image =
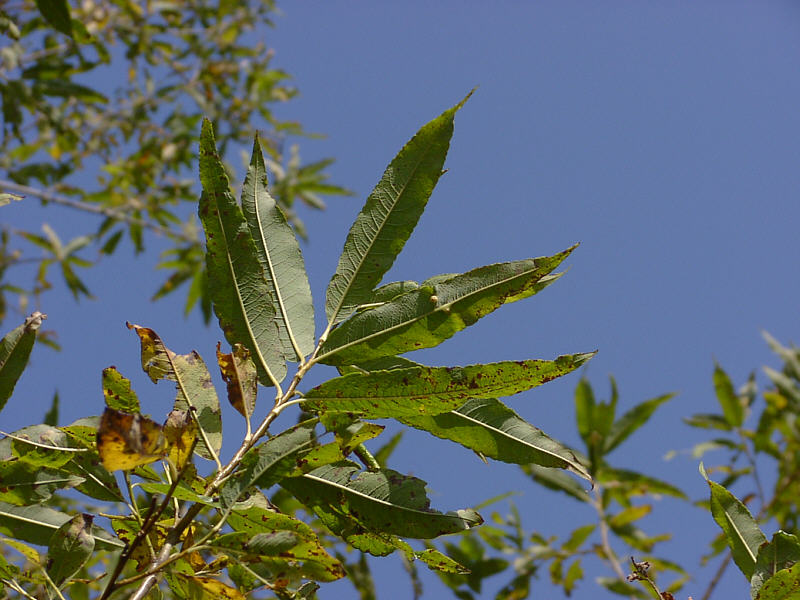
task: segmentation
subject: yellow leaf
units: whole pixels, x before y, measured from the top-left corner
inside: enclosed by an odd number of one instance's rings
[[[166,455],[167,443],[162,431],[162,426],[138,413],[133,414],[109,408],[105,408],[97,433],[97,449],[103,465],[108,471],[127,470],[156,461]]]
[[[177,576],[188,584],[189,592],[189,597],[194,598],[213,599],[246,600],[245,596],[236,589],[210,577],[189,576],[178,572]]]
[[[169,450],[169,459],[178,470],[182,469],[191,456],[197,439],[197,429],[196,425],[188,411],[176,410],[170,412],[164,425],[163,430]]]

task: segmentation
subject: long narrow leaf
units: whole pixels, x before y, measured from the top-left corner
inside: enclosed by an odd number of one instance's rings
[[[51,579],[59,587],[74,576],[91,557],[95,547],[95,540],[91,533],[92,522],[94,517],[88,514],[78,514],[59,528],[50,540],[46,564],[46,568]]]
[[[46,316],[39,312],[35,312],[25,319],[24,323],[7,334],[0,342],[0,411],[4,407],[12,392],[27,363],[35,341],[36,333]]]
[[[427,539],[468,529],[482,523],[482,519],[475,511],[468,509],[443,514],[430,509],[423,481],[387,469],[374,472],[359,472],[358,465],[345,461],[340,463],[321,467],[301,477],[284,479],[281,484],[307,506],[312,507],[320,503],[329,509],[354,519],[371,531],[405,537]]]
[[[347,318],[359,305],[368,303],[373,290],[391,266],[415,227],[441,174],[453,131],[454,115],[468,99],[469,94],[464,100],[421,128],[390,163],[379,182],[371,193],[348,234],[337,268],[328,287],[326,301],[326,313],[329,323],[335,324]]]
[[[42,546],[47,546],[54,532],[66,522],[70,520],[70,516],[64,513],[42,505],[26,506],[22,507],[0,502],[0,533],[18,539]],[[100,527],[93,525],[91,533],[95,540],[97,546],[106,550],[124,548],[124,543],[112,537]]]
[[[640,427],[645,424],[660,405],[674,397],[676,394],[667,394],[643,402],[637,405],[628,411],[612,424],[608,435],[605,441],[604,454],[608,454]]]
[[[427,431],[440,438],[451,440],[487,457],[504,462],[523,465],[533,463],[541,466],[567,469],[590,481],[589,474],[572,451],[523,419],[512,410],[495,398],[471,400],[454,411],[434,416],[400,417],[400,421],[415,428]]]
[[[243,212],[255,244],[259,260],[271,293],[284,355],[293,360],[298,360],[311,353],[314,347],[314,313],[310,288],[301,251],[294,233],[282,212],[268,191],[265,167],[259,143],[256,138],[248,172],[244,182],[241,199]]]
[[[553,256],[484,266],[433,285],[423,285],[418,289],[402,295],[376,308],[363,311],[333,330],[322,347],[319,357],[320,362],[333,365],[350,364],[384,356],[400,354],[423,348],[434,347],[503,305],[533,295],[554,281],[558,276],[549,275],[573,250],[574,246]]]
[[[199,215],[205,231],[207,252],[206,257],[210,293],[219,322],[230,344],[241,343],[248,347],[259,371],[260,379],[265,386],[276,385],[286,376],[286,365],[275,315],[275,303],[258,259],[256,247],[241,209],[231,194],[227,177],[217,152],[211,122],[204,120],[201,134],[200,153],[200,175],[203,191],[199,205]]]
[[[744,407],[740,399],[737,395],[730,379],[726,372],[719,365],[715,365],[713,379],[716,395],[724,414],[726,421],[733,427],[738,427],[742,425],[745,415]]]
[[[593,354],[562,355],[553,361],[538,360],[512,361],[461,367],[434,367],[420,366],[403,369],[348,374],[325,382],[306,393],[304,406],[310,410],[356,413],[368,418],[391,418],[441,414],[454,410],[470,398],[488,398],[511,395],[530,389],[574,370],[591,358]]]
[[[700,469],[710,488],[711,494],[711,509],[712,515],[725,534],[735,563],[749,581],[752,576],[756,565],[756,559],[761,545],[767,541],[747,507],[730,492],[721,485],[710,480],[701,464]]]

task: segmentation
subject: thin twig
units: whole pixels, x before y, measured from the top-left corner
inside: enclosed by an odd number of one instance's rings
[[[609,529],[606,520],[605,512],[602,506],[602,500],[596,487],[593,492],[594,496],[594,500],[592,503],[598,513],[601,539],[601,543],[604,553],[617,577],[622,581],[626,581],[626,575],[618,559],[611,546],[609,536]]]
[[[701,598],[701,600],[709,600],[713,591],[721,579],[730,563],[733,555],[729,552],[720,565]]]

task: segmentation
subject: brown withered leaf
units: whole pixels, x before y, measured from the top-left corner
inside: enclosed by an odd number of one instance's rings
[[[163,427],[163,432],[166,439],[169,450],[168,454],[170,462],[179,470],[183,468],[187,461],[191,458],[198,434],[197,426],[189,411],[178,410],[176,409],[169,413]]]
[[[233,407],[246,418],[250,417],[254,411],[257,391],[257,374],[255,366],[249,356],[249,350],[241,344],[234,344],[232,353],[227,354],[220,352],[220,343],[217,343],[217,358],[221,374],[227,385],[228,400]]]
[[[127,470],[156,461],[167,453],[167,442],[162,430],[162,426],[139,413],[128,413],[107,407],[103,413],[96,437],[98,453],[104,466],[108,471]]]

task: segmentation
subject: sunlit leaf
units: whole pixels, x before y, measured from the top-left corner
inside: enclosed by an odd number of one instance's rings
[[[467,101],[468,97],[421,128],[390,163],[379,182],[369,196],[346,238],[336,271],[329,284],[326,297],[326,313],[329,323],[335,324],[347,318],[359,305],[368,303],[374,289],[391,266],[415,227],[441,174],[453,131],[454,115]]]
[[[787,569],[800,562],[800,541],[797,536],[783,531],[777,531],[773,536],[771,541],[760,546],[757,557],[754,571],[750,581],[751,587],[751,598],[755,599],[765,582],[782,570]]]
[[[461,367],[433,367],[421,366],[395,370],[364,373],[353,373],[327,381],[306,393],[304,406],[309,410],[345,412],[359,414],[369,418],[393,418],[440,414],[454,410],[469,399],[511,395],[530,389],[574,370],[591,358],[593,354],[562,355],[553,361],[537,360],[511,361]]]
[[[127,379],[120,374],[115,367],[109,367],[103,370],[102,377],[103,392],[106,404],[110,408],[121,411],[132,413],[136,413],[140,411],[140,407],[138,398],[136,394],[131,388],[130,380]]]
[[[174,409],[186,411],[193,409],[202,432],[196,448],[197,453],[204,458],[211,459],[218,454],[222,445],[222,433],[221,412],[218,397],[207,368],[201,356],[195,351],[185,355],[179,355],[166,348],[159,336],[151,329],[128,323],[128,327],[135,330],[141,341],[141,355],[143,368],[155,383],[162,378],[175,382],[177,391]],[[211,444],[210,450],[206,446],[206,440]]]
[[[641,403],[629,410],[613,423],[605,440],[604,454],[607,454],[617,447],[635,431],[647,422],[655,411],[660,405],[674,397],[674,394],[666,394]]]
[[[95,539],[91,532],[93,516],[88,514],[79,514],[65,523],[55,532],[50,540],[46,564],[47,571],[52,581],[59,587],[72,578],[91,557],[95,546]]]
[[[635,495],[649,494],[654,495],[662,494],[682,499],[687,499],[686,494],[675,486],[662,480],[630,470],[616,469],[603,465],[595,475],[597,482],[609,488],[623,487],[628,494]]]
[[[21,201],[24,197],[12,193],[4,192],[0,192],[0,207],[9,204],[13,201]]]
[[[433,416],[399,417],[400,421],[415,428],[425,430],[440,438],[452,440],[485,456],[499,461],[517,464],[527,464],[532,463],[548,467],[555,467],[567,469],[586,479],[591,479],[585,468],[569,448],[554,440],[527,422],[496,398],[470,400],[454,411]]]
[[[182,587],[186,594],[186,597],[196,600],[217,600],[221,599],[232,600],[246,600],[246,597],[240,592],[234,588],[216,579],[210,577],[192,576],[181,573],[176,573],[173,575],[183,583]]]
[[[171,463],[180,471],[190,459],[198,438],[198,432],[196,423],[187,411],[175,409],[169,413],[163,427],[163,432],[168,448],[168,456]]]
[[[36,333],[46,316],[39,312],[35,312],[25,319],[24,323],[7,334],[0,342],[0,411],[4,407],[12,392],[28,361],[36,337]]]
[[[758,600],[796,600],[800,595],[800,562],[790,567],[779,571],[774,575],[765,581],[755,598]]]
[[[425,491],[425,483],[417,478],[406,476],[388,469],[375,472],[361,472],[357,465],[344,461],[337,464],[323,466],[301,477],[285,479],[280,483],[307,506],[312,507],[319,505],[354,519],[369,530],[405,537],[426,539],[465,530],[482,523],[482,519],[475,511],[468,509],[442,514],[431,509]]]
[[[418,289],[399,296],[381,306],[360,312],[332,331],[323,345],[318,357],[321,362],[334,365],[353,364],[380,357],[400,354],[423,348],[434,347],[501,306],[533,295],[557,279],[558,275],[548,275],[573,251],[572,247],[554,256],[484,266],[453,277],[434,285],[424,285]]]
[[[137,413],[131,414],[106,407],[97,432],[97,450],[104,466],[108,471],[127,470],[156,461],[166,455],[168,449],[161,425]]]
[[[217,347],[217,359],[221,374],[227,385],[227,394],[230,404],[248,420],[251,416],[256,405],[257,385],[257,378],[255,366],[249,357],[249,350],[240,344],[235,344],[231,353],[225,354],[220,351],[220,343]]]
[[[715,365],[713,377],[715,391],[719,403],[722,408],[724,416],[729,424],[734,427],[738,427],[742,425],[745,414],[744,407],[740,399],[737,395],[730,379],[723,369],[719,365]]]
[[[22,506],[41,503],[49,499],[57,489],[74,487],[82,482],[84,479],[64,471],[39,467],[20,461],[2,461],[0,465],[0,501]]]
[[[711,511],[714,519],[724,532],[731,550],[734,561],[745,576],[749,580],[753,574],[760,545],[767,541],[747,507],[730,492],[720,485],[708,479],[701,462],[700,469],[710,488],[711,494]]]
[[[260,263],[270,290],[284,355],[295,360],[305,357],[312,352],[315,344],[313,307],[311,293],[301,251],[294,233],[283,213],[269,193],[264,163],[259,143],[256,138],[248,172],[243,185],[241,200],[243,213],[254,241]]]
[[[25,541],[42,546],[47,546],[54,532],[66,522],[70,521],[70,516],[60,511],[42,505],[26,506],[22,507],[0,502],[0,533]],[[94,524],[91,531],[97,547],[105,550],[121,548],[125,545]]]
[[[200,178],[204,189],[199,206],[199,215],[204,227],[206,238],[209,289],[222,330],[230,344],[241,343],[248,348],[257,367],[262,384],[269,386],[279,383],[287,373],[275,311],[275,303],[261,267],[258,261],[256,247],[241,209],[231,194],[228,180],[216,149],[211,122],[204,120],[201,136],[200,153]]]

